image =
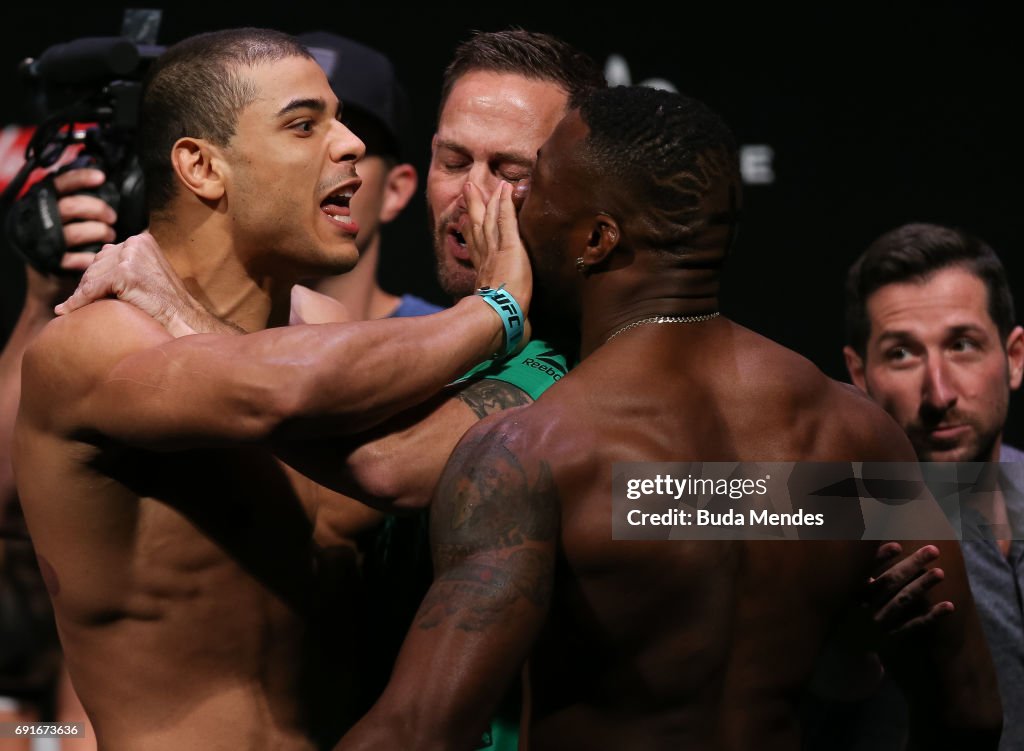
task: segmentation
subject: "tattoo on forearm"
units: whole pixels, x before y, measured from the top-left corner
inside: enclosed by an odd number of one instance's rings
[[[490,379],[484,379],[470,384],[457,394],[458,399],[464,402],[481,419],[491,414],[507,409],[532,403],[532,398],[520,389],[510,384]]]
[[[537,460],[526,468],[499,436],[489,435],[460,447],[442,478],[432,511],[432,539],[437,577],[419,611],[417,622],[420,629],[432,629],[453,617],[456,629],[478,631],[505,619],[511,609],[525,605],[544,609],[551,597],[554,563],[554,550],[559,524],[560,505],[548,463]]]

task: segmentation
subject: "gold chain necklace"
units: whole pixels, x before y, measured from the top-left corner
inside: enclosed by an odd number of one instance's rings
[[[712,313],[692,316],[672,316],[660,315],[644,318],[625,325],[614,332],[606,339],[606,343],[625,331],[642,325],[649,324],[678,323],[694,323],[709,320],[718,316],[719,312],[717,311]]]

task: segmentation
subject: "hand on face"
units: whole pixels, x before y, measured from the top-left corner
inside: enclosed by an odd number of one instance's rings
[[[512,196],[514,188],[506,182],[501,182],[485,204],[483,195],[474,184],[467,182],[464,189],[467,210],[461,221],[460,230],[466,240],[473,265],[477,272],[477,286],[504,287],[516,299],[526,316],[532,295],[532,275],[528,256],[519,235],[517,215]]]

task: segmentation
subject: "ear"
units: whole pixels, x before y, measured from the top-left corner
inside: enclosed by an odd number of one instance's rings
[[[172,148],[171,157],[172,168],[185,188],[204,200],[216,201],[223,197],[225,190],[223,175],[223,162],[218,149],[204,139],[186,137],[177,140]]]
[[[1024,373],[1024,328],[1016,326],[1011,332],[1006,341],[1006,349],[1008,364],[1009,383],[1012,391],[1020,387]]]
[[[398,216],[411,199],[417,187],[418,178],[414,165],[404,163],[393,166],[386,176],[386,186],[379,219],[383,223],[388,223]]]
[[[867,393],[866,382],[864,372],[864,364],[863,360],[857,352],[848,345],[843,347],[843,353],[847,369],[849,373],[852,383],[863,392]]]
[[[592,218],[588,233],[586,246],[582,256],[587,266],[591,266],[603,262],[619,244],[621,237],[621,230],[617,221],[609,215],[604,213],[599,213]]]

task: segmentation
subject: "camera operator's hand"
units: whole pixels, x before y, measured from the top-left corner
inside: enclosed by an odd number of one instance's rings
[[[78,169],[59,175],[54,180],[54,185],[61,196],[57,203],[66,245],[73,250],[63,254],[60,265],[62,271],[79,272],[88,268],[95,258],[95,252],[74,252],[74,247],[90,243],[111,242],[115,236],[113,225],[116,220],[116,215],[112,208],[100,199],[86,195],[72,195],[76,192],[101,185],[105,180],[104,172],[94,169]],[[77,276],[46,274],[26,263],[26,304],[35,305],[42,315],[48,318],[54,305],[71,294],[78,280]]]
[[[57,201],[66,246],[71,249],[62,260],[61,267],[70,270],[83,270],[88,267],[94,253],[77,253],[72,250],[77,246],[95,243],[109,243],[115,240],[114,225],[117,219],[115,210],[101,199],[91,195],[80,195],[79,191],[99,187],[107,179],[101,170],[90,168],[81,168],[57,175],[54,179],[54,186],[61,197]]]
[[[154,318],[176,337],[196,333],[241,333],[240,329],[215,317],[191,296],[152,236],[146,231],[117,244],[104,246],[84,274],[76,290],[66,301],[55,308],[57,315],[64,315],[99,299],[114,297],[133,305]]]

